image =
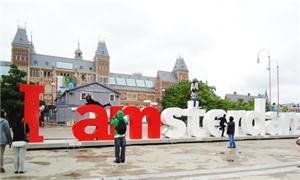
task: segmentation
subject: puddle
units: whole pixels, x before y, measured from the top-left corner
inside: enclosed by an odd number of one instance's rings
[[[83,155],[79,155],[81,156],[76,156],[77,158],[81,159],[85,159],[96,158],[100,158],[97,156],[93,156]]]
[[[90,152],[90,150],[82,149],[77,151],[81,152]]]
[[[227,159],[228,162],[234,162],[234,160],[232,159]]]
[[[65,174],[64,176],[74,177],[78,177],[82,175],[81,174],[76,172],[73,172],[69,174]]]
[[[41,165],[49,165],[51,163],[47,162],[37,161],[33,161],[29,163],[31,163]]]
[[[35,176],[11,176],[9,177],[1,177],[1,179],[11,179],[15,180],[16,179],[21,179],[25,180],[29,179],[27,180],[37,179],[37,177]]]

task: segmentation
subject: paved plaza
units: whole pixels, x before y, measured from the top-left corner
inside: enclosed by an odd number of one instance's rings
[[[25,165],[27,172],[21,175],[14,174],[13,165],[13,154],[11,149],[7,148],[5,155],[5,167],[7,172],[1,175],[2,179],[103,179],[267,179],[291,179],[300,180],[300,149],[295,143],[295,139],[283,139],[279,140],[267,140],[237,141],[237,149],[227,149],[227,142],[173,144],[157,145],[127,146],[126,153],[126,163],[118,164],[113,163],[114,157],[114,147],[69,149],[47,150],[32,150],[27,152]]]

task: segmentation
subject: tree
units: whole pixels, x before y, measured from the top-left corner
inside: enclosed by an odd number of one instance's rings
[[[170,107],[175,107],[186,108],[187,106],[187,102],[190,98],[190,92],[191,82],[187,80],[185,80],[175,84],[166,90],[163,96],[162,102],[163,108],[164,109]],[[216,109],[223,108],[225,104],[221,98],[215,94],[215,87],[213,87],[209,86],[201,81],[197,81],[199,86],[199,90],[197,99],[199,100],[204,108],[208,110],[211,109]]]
[[[174,85],[169,88],[167,88],[164,94],[162,99],[162,103],[163,109],[170,107],[175,107],[186,108],[187,106],[186,102],[190,97],[190,87],[191,83],[189,81],[185,80]]]
[[[289,112],[289,110],[287,106],[285,106],[282,108],[282,112]]]
[[[225,98],[226,99],[223,99],[215,94],[216,88],[212,86],[209,86],[201,81],[197,81],[199,86],[199,90],[197,99],[200,101],[202,107],[207,110],[214,109],[235,110],[253,110],[254,108],[254,100],[252,99],[246,102],[242,99],[239,99],[237,103]],[[187,106],[187,102],[190,98],[190,90],[191,84],[192,82],[186,80],[175,84],[166,90],[162,100],[163,109],[170,107],[175,107],[186,108]]]
[[[2,75],[1,84],[1,108],[4,109],[7,114],[7,117],[11,125],[12,124],[18,119],[22,119],[23,118],[24,110],[24,95],[23,93],[19,91],[19,85],[21,84],[25,84],[26,82],[24,79],[27,74],[23,71],[19,70],[17,66],[13,64],[12,64],[9,71],[9,75]]]

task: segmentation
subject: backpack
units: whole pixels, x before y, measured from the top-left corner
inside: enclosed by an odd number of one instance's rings
[[[126,125],[126,124],[123,119],[119,119],[119,122],[116,128],[116,130],[118,133],[118,134],[122,135],[126,133],[127,126]]]

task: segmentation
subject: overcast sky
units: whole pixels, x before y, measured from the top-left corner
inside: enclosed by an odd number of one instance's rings
[[[11,51],[11,44],[19,23],[22,27],[26,23],[28,36],[32,32],[36,53],[67,57],[73,57],[79,39],[84,59],[92,61],[99,40],[104,38],[110,55],[111,72],[126,73],[140,72],[144,75],[155,77],[158,70],[172,71],[177,56],[183,56],[190,73],[190,79],[196,78],[205,81],[217,88],[217,94],[223,98],[226,93],[253,94],[264,93],[268,88],[267,51],[260,53],[261,63],[257,64],[257,54],[260,49],[265,48],[269,49],[271,57],[279,63],[280,69],[280,103],[300,103],[300,19],[299,15],[300,5],[297,0],[160,0],[48,0],[1,0],[1,37],[0,60],[10,61]],[[272,63],[272,100],[276,102],[276,63]]]

